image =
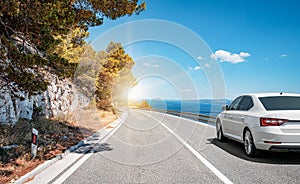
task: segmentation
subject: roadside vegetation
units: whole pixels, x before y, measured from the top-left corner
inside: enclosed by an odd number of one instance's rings
[[[129,106],[130,108],[145,109],[150,110],[152,108],[150,104],[149,104],[147,100],[133,100],[129,101]]]
[[[109,112],[90,109],[81,109],[76,112],[77,116],[71,114],[53,119],[49,119],[42,117],[37,117],[33,120],[21,120],[15,125],[0,125],[0,154],[1,158],[0,163],[0,183],[8,183],[17,179],[45,161],[53,158],[60,154],[64,153],[65,150],[75,145],[79,142],[116,119],[116,117],[113,113]],[[32,158],[31,151],[32,128],[39,130],[38,141],[38,149],[36,158]]]

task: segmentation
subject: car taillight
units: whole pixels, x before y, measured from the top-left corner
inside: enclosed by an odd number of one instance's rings
[[[260,118],[260,125],[263,126],[279,126],[289,121],[285,119],[269,118]]]

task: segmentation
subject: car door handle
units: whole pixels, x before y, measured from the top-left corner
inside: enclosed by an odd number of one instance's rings
[[[232,117],[234,116],[229,116],[230,119],[234,118]]]
[[[243,117],[241,117],[241,120],[244,121],[246,119]]]

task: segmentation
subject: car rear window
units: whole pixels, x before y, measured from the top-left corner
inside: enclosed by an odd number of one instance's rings
[[[273,97],[260,97],[259,99],[267,111],[272,110],[300,110],[300,97],[288,96],[277,96]]]

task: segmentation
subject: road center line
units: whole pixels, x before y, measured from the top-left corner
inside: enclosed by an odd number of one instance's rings
[[[154,117],[143,112],[142,113],[158,122],[159,123],[165,128],[172,134],[188,149],[206,166],[208,168],[223,182],[226,184],[233,184],[233,182],[231,181],[222,173],[215,167],[206,159],[196,150],[184,140],[173,131],[160,121],[155,118]]]

